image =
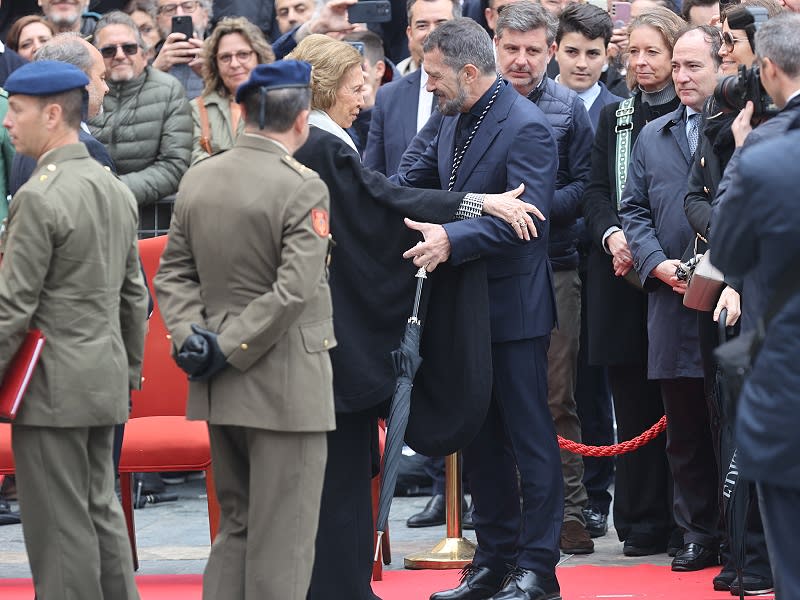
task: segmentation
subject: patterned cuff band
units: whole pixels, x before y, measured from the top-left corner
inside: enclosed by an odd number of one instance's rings
[[[484,197],[485,199],[485,194],[480,194],[468,193],[464,198],[455,215],[456,220],[463,220],[482,216]]]

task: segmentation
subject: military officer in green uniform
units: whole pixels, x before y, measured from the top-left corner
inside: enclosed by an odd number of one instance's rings
[[[19,189],[11,204],[0,266],[0,376],[6,371],[28,328],[38,328],[48,338],[11,431],[24,536],[36,591],[39,600],[127,600],[139,598],[133,577],[131,552],[122,511],[114,491],[112,452],[113,427],[127,419],[129,390],[139,387],[144,342],[147,296],[138,262],[136,201],[126,186],[89,156],[85,146],[78,141],[79,125],[86,105],[88,77],[76,67],[62,62],[38,61],[21,67],[6,79],[9,107],[3,123],[18,151],[39,161],[31,179]]]
[[[175,348],[177,362],[190,376],[187,418],[208,421],[221,521],[203,578],[204,600],[305,600],[310,581],[327,452],[326,433],[335,426],[329,349],[334,347],[332,307],[325,269],[329,232],[327,187],[316,174],[290,156],[308,137],[310,65],[297,60],[257,66],[237,93],[246,129],[231,150],[199,162],[185,174],[179,190],[167,244],[155,282],[158,302]]]

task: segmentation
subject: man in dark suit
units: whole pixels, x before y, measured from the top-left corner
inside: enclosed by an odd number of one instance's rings
[[[465,571],[461,584],[454,589],[432,594],[431,600],[530,600],[561,599],[555,572],[563,511],[563,489],[555,431],[547,406],[547,349],[556,314],[547,252],[549,221],[537,223],[538,238],[524,243],[494,219],[479,218],[463,224],[433,225],[407,221],[410,227],[421,231],[426,239],[403,255],[431,270],[446,259],[455,264],[478,259],[485,260],[489,281],[490,322],[492,342],[493,390],[489,412],[477,437],[464,449],[465,469],[474,502],[474,521],[479,544],[473,562]],[[425,40],[423,65],[429,77],[427,87],[437,98],[444,118],[433,141],[397,178],[405,185],[462,190],[501,191],[526,183],[525,200],[536,204],[545,216],[550,214],[558,162],[554,134],[542,111],[497,76],[492,42],[483,29],[471,19],[460,18],[441,25]]]
[[[379,88],[376,96],[364,158],[364,166],[390,176],[397,172],[401,157],[418,131],[424,126],[431,114],[435,114],[433,94],[426,90],[427,74],[418,66],[421,61],[422,40],[440,24],[461,15],[459,4],[450,0],[413,0],[409,5],[408,11],[409,25],[408,30],[409,46],[412,52],[411,57],[398,65],[397,72],[406,76]],[[400,70],[404,62],[409,71]]]

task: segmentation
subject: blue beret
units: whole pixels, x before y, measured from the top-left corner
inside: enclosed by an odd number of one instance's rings
[[[248,92],[253,89],[262,88],[266,90],[297,87],[310,87],[311,65],[303,61],[289,60],[280,60],[272,63],[257,65],[251,72],[248,80],[239,86],[236,93],[236,102],[240,103]]]
[[[75,89],[82,88],[89,84],[89,80],[85,73],[73,65],[58,61],[42,60],[26,64],[12,72],[8,77],[3,87],[10,95],[19,94],[33,96],[49,96]]]

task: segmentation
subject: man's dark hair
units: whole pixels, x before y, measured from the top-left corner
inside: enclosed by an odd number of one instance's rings
[[[311,88],[283,88],[266,91],[263,108],[264,122],[263,132],[283,133],[289,130],[301,111],[310,109],[311,97]],[[259,88],[254,88],[245,97],[243,102],[246,113],[246,125],[260,128],[261,102],[261,92]]]
[[[524,33],[540,29],[545,29],[546,42],[549,47],[556,39],[557,21],[555,17],[540,4],[528,1],[524,1],[506,5],[498,17],[495,29],[495,37],[500,39],[505,31],[509,30]]]
[[[688,23],[690,22],[690,11],[692,7],[699,6],[706,7],[711,6],[718,5],[720,0],[683,0],[680,13],[684,20]]]
[[[425,2],[436,1],[434,0],[407,0],[406,7],[407,13],[408,25],[413,27],[411,14],[412,8],[417,2]],[[459,0],[451,0],[452,6],[452,14],[453,18],[461,17],[462,11],[461,4]]]
[[[78,130],[80,126],[84,110],[84,103],[88,101],[88,93],[85,88],[78,88],[64,92],[48,96],[36,97],[41,109],[50,104],[57,104],[61,106],[62,110],[62,118],[65,124],[71,129]]]
[[[348,34],[343,40],[348,42],[352,41],[364,43],[364,56],[373,67],[378,62],[385,59],[384,52],[383,41],[378,35],[371,31],[367,30],[363,31],[358,31]]]
[[[701,31],[706,42],[710,43],[710,52],[712,60],[716,68],[719,68],[722,60],[719,54],[722,42],[719,29],[713,26],[707,25],[700,25],[682,30],[677,36],[675,40],[675,44],[688,33],[696,31]]]
[[[473,64],[483,75],[496,74],[496,68],[493,45],[491,39],[485,29],[469,18],[461,17],[446,22],[436,28],[426,39],[423,46],[423,51],[427,53],[437,49],[442,53],[444,63],[458,73],[467,64]]]
[[[608,46],[612,35],[613,25],[609,14],[602,9],[592,4],[582,4],[574,3],[567,6],[560,15],[555,41],[559,45],[564,34],[577,33],[591,40],[603,37],[604,47]]]

